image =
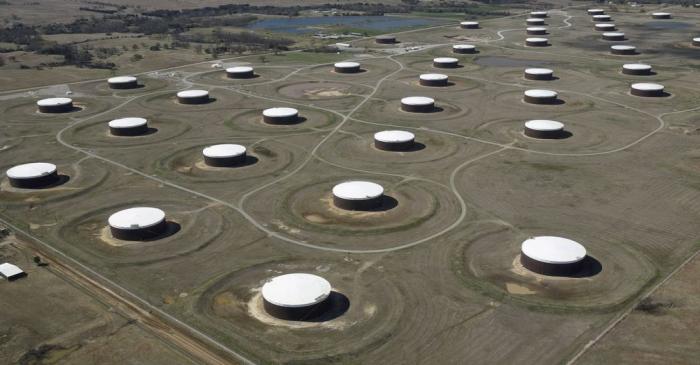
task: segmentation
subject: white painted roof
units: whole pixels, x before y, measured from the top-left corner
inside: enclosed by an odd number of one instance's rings
[[[395,36],[389,35],[380,35],[375,38],[379,39],[395,39]]]
[[[599,24],[595,24],[595,28],[614,28],[616,25],[613,23],[597,23]]]
[[[539,43],[543,43],[548,42],[548,40],[547,38],[543,38],[533,37],[531,38],[526,38],[526,42]]]
[[[42,99],[38,101],[37,100],[37,105],[40,106],[58,106],[70,104],[72,103],[72,98],[58,97],[56,98],[52,98]]]
[[[412,96],[410,97],[405,97],[401,99],[401,103],[403,104],[410,105],[427,105],[434,104],[434,99],[432,98],[420,96]]]
[[[382,195],[384,191],[383,187],[380,185],[372,182],[364,181],[348,181],[335,185],[332,190],[333,195],[339,198],[347,200],[366,200],[376,198]]]
[[[604,12],[604,9],[596,8],[592,9],[589,9],[586,11],[591,12]]]
[[[631,85],[631,88],[638,90],[647,91],[660,91],[664,89],[664,86],[660,84],[654,83],[636,83]]]
[[[550,98],[557,97],[557,92],[551,90],[535,89],[530,89],[532,90],[527,90],[523,93],[527,96],[535,98]]]
[[[524,72],[528,74],[537,75],[542,75],[553,74],[553,70],[545,68],[526,68]]]
[[[225,158],[234,157],[242,155],[246,152],[246,147],[236,144],[219,144],[205,147],[202,152],[204,156],[212,158]]]
[[[355,68],[360,67],[360,63],[356,62],[345,61],[343,62],[338,62],[334,64],[334,67],[341,68]]]
[[[111,215],[108,220],[108,224],[112,227],[119,229],[130,230],[141,229],[154,226],[165,220],[165,214],[161,209],[149,207],[134,207],[119,211]]]
[[[396,130],[388,130],[384,131],[381,131],[374,134],[374,139],[381,142],[390,143],[402,143],[411,141],[415,139],[415,135],[411,132]]]
[[[234,66],[236,67],[231,67],[226,69],[226,72],[229,73],[248,73],[253,71],[254,70],[253,67],[247,66]]]
[[[0,273],[5,277],[9,278],[23,273],[23,270],[22,270],[17,266],[13,264],[7,263],[3,263],[1,264],[0,265]]]
[[[186,91],[181,91],[177,93],[177,97],[184,98],[197,98],[207,96],[209,95],[209,92],[205,90],[184,90]]]
[[[604,31],[603,36],[608,37],[624,37],[625,35],[625,33],[621,32],[605,32]]]
[[[108,123],[109,128],[130,128],[139,127],[143,126],[147,124],[147,119],[138,117],[127,117],[113,120]]]
[[[529,31],[545,31],[548,29],[545,27],[527,27],[526,30]]]
[[[560,131],[564,129],[564,124],[560,122],[551,120],[530,120],[525,123],[525,127],[531,130],[546,132],[556,131]]]
[[[609,19],[612,17],[609,15],[602,14],[600,15],[593,15],[592,17],[594,20]]]
[[[546,11],[534,11],[530,12],[530,15],[534,16],[537,15],[546,15],[549,13]]]
[[[697,37],[692,39],[694,40],[692,41],[696,42],[700,42],[700,37]]]
[[[671,14],[672,13],[664,12],[655,12],[651,14],[654,16],[670,16]]]
[[[316,275],[304,273],[293,273],[274,277],[265,283],[262,288],[262,297],[268,302],[278,306],[294,308],[310,306],[317,304],[328,298],[331,292],[331,284],[325,279]]]
[[[521,249],[522,253],[536,261],[553,264],[567,264],[579,262],[586,257],[586,249],[580,244],[572,240],[564,238],[551,236],[540,236],[526,239],[522,244]]]
[[[448,57],[438,57],[433,59],[433,62],[438,63],[457,63],[460,61],[456,58]]]
[[[612,44],[611,49],[620,50],[635,50],[636,48],[635,46],[625,45],[613,45]]]
[[[294,108],[284,107],[273,107],[275,108],[270,108],[266,109],[263,111],[263,115],[269,117],[289,117],[294,116],[298,114],[298,110]]]
[[[473,49],[477,48],[473,45],[467,44],[459,44],[457,45],[453,45],[453,49]]]
[[[422,74],[418,77],[422,80],[433,81],[443,80],[447,80],[448,76],[443,74],[433,73],[430,73],[426,74]]]
[[[107,79],[108,83],[113,84],[129,83],[137,81],[137,78],[133,76],[116,76],[118,77],[114,77]]]
[[[623,69],[634,70],[651,70],[652,68],[652,66],[647,64],[635,63],[631,63],[633,64],[623,64]]]
[[[527,21],[525,22],[530,23],[544,23],[545,20],[540,18],[529,18],[525,20]]]
[[[463,21],[459,23],[461,24],[459,25],[478,25],[479,23],[480,22],[472,21]]]
[[[11,168],[6,171],[6,175],[10,178],[15,179],[31,179],[49,175],[56,172],[57,168],[55,164],[40,162],[36,162],[34,163],[30,163],[18,165]]]

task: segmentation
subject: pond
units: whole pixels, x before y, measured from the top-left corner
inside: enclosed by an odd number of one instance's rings
[[[256,30],[260,29],[278,32],[298,34],[313,33],[319,32],[328,27],[336,27],[355,28],[359,30],[369,30],[383,32],[390,32],[394,30],[409,28],[430,26],[444,23],[444,21],[433,19],[391,16],[328,16],[324,17],[296,17],[263,19],[251,23],[246,26],[247,29]]]

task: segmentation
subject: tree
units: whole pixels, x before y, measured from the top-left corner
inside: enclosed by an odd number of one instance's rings
[[[135,54],[131,57],[131,61],[134,62],[136,62],[142,60],[144,57],[140,54]]]

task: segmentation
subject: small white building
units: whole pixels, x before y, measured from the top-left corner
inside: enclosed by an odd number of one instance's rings
[[[26,276],[27,274],[17,266],[9,263],[2,263],[0,266],[0,275],[9,281],[15,280],[22,277]]]

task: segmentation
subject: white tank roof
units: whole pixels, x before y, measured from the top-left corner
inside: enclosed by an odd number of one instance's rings
[[[538,18],[529,18],[525,20],[527,21],[525,22],[532,23],[544,23],[544,19]]]
[[[253,67],[247,66],[234,66],[236,67],[231,67],[226,69],[226,72],[229,73],[248,73],[253,71],[254,70]]]
[[[472,21],[463,21],[459,23],[461,24],[459,25],[478,25],[479,23],[480,22]]]
[[[613,23],[599,23],[594,25],[596,26],[594,27],[599,28],[614,28],[616,25]]]
[[[433,59],[433,62],[440,63],[456,63],[460,61],[456,58],[450,57],[438,57]]]
[[[73,103],[71,98],[59,97],[56,98],[52,98],[42,99],[38,101],[37,100],[37,105],[40,106],[60,106],[69,104]]]
[[[557,92],[550,90],[536,89],[532,89],[530,90],[526,90],[524,93],[526,96],[536,98],[550,98],[557,97]]]
[[[605,9],[595,8],[593,9],[589,9],[586,11],[591,12],[603,12],[604,10]]]
[[[609,15],[602,14],[598,15],[594,15],[591,17],[595,20],[605,19],[609,19],[612,17]]]
[[[133,76],[116,76],[118,77],[114,77],[107,79],[108,83],[113,84],[129,83],[137,81],[137,78]]]
[[[631,85],[631,88],[638,90],[645,91],[660,91],[664,89],[664,86],[660,84],[654,83],[636,83]]]
[[[356,62],[346,61],[342,62],[338,62],[334,64],[334,67],[341,68],[355,68],[360,67],[360,63]]]
[[[267,117],[290,117],[294,116],[298,114],[298,110],[294,108],[284,107],[273,107],[275,108],[270,108],[266,109],[263,111],[263,115]]]
[[[539,15],[546,15],[549,13],[546,11],[534,11],[530,12],[530,15],[534,16]]]
[[[546,132],[560,131],[564,129],[564,124],[560,122],[551,120],[530,120],[525,123],[525,127],[531,130]]]
[[[532,38],[526,38],[526,42],[537,43],[543,43],[548,42],[548,39],[546,38],[530,37]]]
[[[142,229],[154,226],[165,220],[165,214],[161,209],[149,207],[135,207],[119,211],[111,215],[108,220],[108,223],[111,227],[119,229],[128,230]]]
[[[693,41],[696,42],[700,42],[700,37],[697,37],[693,38]]]
[[[10,178],[15,179],[31,179],[49,175],[56,172],[57,168],[55,164],[40,162],[36,162],[34,163],[30,163],[18,165],[11,168],[6,171],[6,175]]]
[[[204,148],[202,152],[204,156],[212,158],[227,158],[234,157],[242,155],[246,152],[246,147],[236,144],[217,144],[219,145],[214,145]]]
[[[636,48],[635,46],[625,45],[613,45],[612,44],[611,49],[618,50],[635,50]]]
[[[18,266],[8,263],[4,263],[0,264],[0,273],[5,277],[9,278],[18,275],[22,274],[23,272]]]
[[[655,12],[651,14],[654,16],[670,16],[671,14],[672,13],[664,12]]]
[[[545,31],[548,29],[545,27],[527,27],[526,30],[529,31]]]
[[[447,80],[448,76],[443,74],[435,73],[429,73],[427,74],[422,74],[418,77],[422,80],[432,81]]]
[[[374,139],[381,142],[390,143],[402,143],[411,141],[415,139],[415,135],[411,132],[396,130],[389,130],[385,131],[381,131],[374,134]]]
[[[625,33],[621,32],[605,32],[604,31],[603,36],[610,37],[624,37],[625,35]]]
[[[317,304],[325,300],[331,294],[331,284],[325,279],[316,275],[304,273],[293,273],[275,277],[266,282],[262,288],[262,297],[268,302],[278,306],[293,308],[304,307]]]
[[[434,99],[429,97],[417,96],[413,96],[409,97],[405,97],[401,99],[401,103],[407,105],[430,105],[435,103]]]
[[[554,264],[569,264],[578,262],[582,260],[586,257],[586,249],[580,244],[572,240],[564,238],[551,236],[538,236],[526,240],[522,243],[521,250],[523,254],[534,260],[545,263]]]
[[[138,117],[128,117],[126,118],[122,118],[113,120],[108,123],[109,128],[129,128],[140,127],[147,124],[147,119]]]
[[[634,63],[630,64],[623,64],[623,69],[634,70],[638,71],[643,70],[651,70],[652,66],[647,64],[637,63]]]
[[[335,185],[332,190],[333,195],[339,198],[347,200],[367,200],[376,198],[382,195],[384,191],[383,187],[380,185],[372,182],[364,181],[348,181]]]
[[[209,92],[205,90],[184,90],[186,91],[181,91],[177,93],[177,97],[184,98],[198,98],[206,96],[210,95],[209,94]]]
[[[477,48],[473,45],[467,44],[456,44],[458,45],[453,45],[453,49],[473,49]]]
[[[537,75],[542,75],[553,74],[553,70],[545,68],[526,68],[524,72],[528,74]]]

